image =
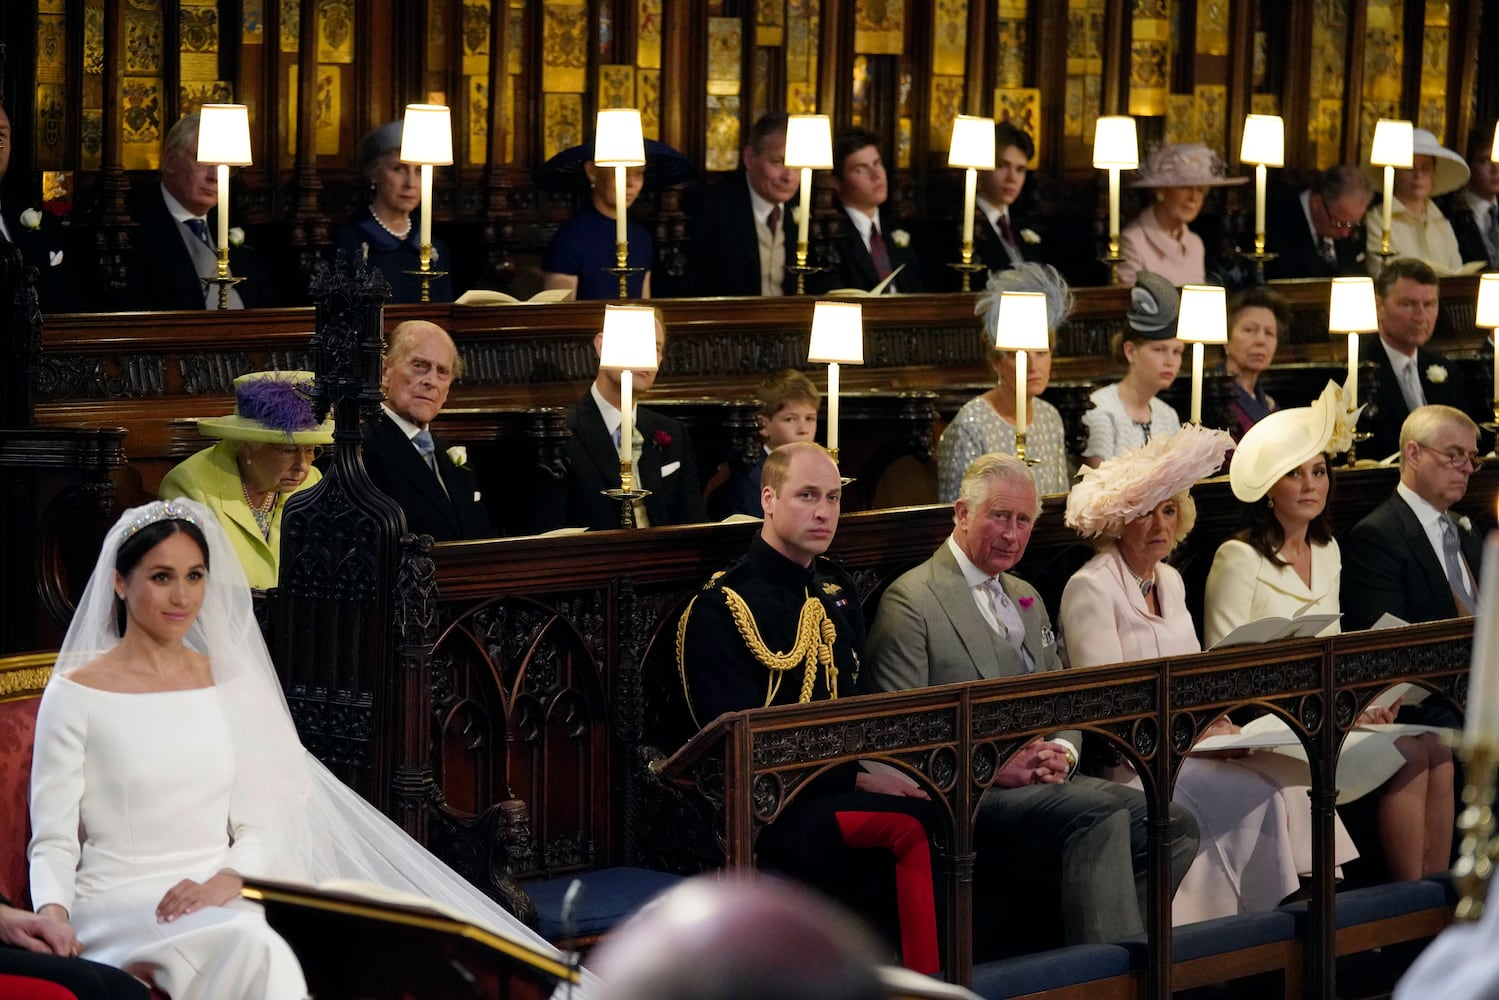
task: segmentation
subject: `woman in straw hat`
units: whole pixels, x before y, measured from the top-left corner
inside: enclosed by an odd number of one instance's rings
[[[1243,624],[1266,618],[1339,612],[1340,553],[1326,513],[1333,477],[1327,454],[1347,450],[1353,423],[1338,420],[1345,410],[1338,387],[1331,383],[1311,406],[1272,413],[1245,434],[1231,461],[1230,478],[1235,497],[1247,504],[1245,529],[1218,548],[1206,586],[1204,637],[1210,645]],[[1390,877],[1397,880],[1417,879],[1446,869],[1454,811],[1451,753],[1436,734],[1421,726],[1405,732],[1353,732],[1340,755],[1337,784],[1342,805],[1376,792],[1375,823]],[[1365,724],[1393,723],[1397,706],[1371,706],[1359,720]],[[1334,634],[1341,629],[1335,621],[1320,634]]]
[[[997,376],[998,386],[966,402],[941,435],[938,448],[939,500],[944,503],[956,501],[965,469],[979,456],[991,452],[1016,453],[1016,352],[995,348],[1000,297],[1005,291],[1045,293],[1050,343],[1054,343],[1055,331],[1072,311],[1073,297],[1064,279],[1053,267],[1027,261],[1004,271],[990,273],[986,295],[981,296],[974,311],[983,317],[982,333],[988,364]],[[1056,408],[1039,397],[1049,383],[1051,352],[1028,351],[1027,387],[1028,406],[1027,457],[1039,462],[1033,470],[1039,494],[1065,494],[1070,484],[1064,423]]]
[[[1206,277],[1205,247],[1201,238],[1187,227],[1200,213],[1209,189],[1246,183],[1247,179],[1225,177],[1223,161],[1202,144],[1172,144],[1155,151],[1131,186],[1154,191],[1154,201],[1120,232],[1120,250],[1125,262],[1119,266],[1120,281],[1127,286],[1134,283],[1137,270],[1149,270],[1161,275],[1176,286],[1203,282]]]
[[[227,416],[199,419],[199,433],[221,440],[174,467],[161,482],[161,499],[186,497],[208,506],[223,526],[253,589],[270,589],[277,585],[281,526],[286,496],[317,484],[322,474],[311,465],[321,446],[332,442],[333,423],[316,421],[309,397],[314,377],[312,372],[257,372],[235,379],[235,411]]]
[[[1391,249],[1396,255],[1424,260],[1441,275],[1458,273],[1463,263],[1452,225],[1432,199],[1462,188],[1469,181],[1469,167],[1460,155],[1440,145],[1429,130],[1415,128],[1413,136],[1413,166],[1409,169],[1396,169],[1393,188],[1394,202],[1391,220]],[[1380,254],[1384,231],[1382,205],[1375,204],[1366,214],[1366,264],[1376,276],[1385,263]],[[1383,181],[1383,168],[1365,164],[1365,171],[1377,191]]]
[[[1181,575],[1163,560],[1193,528],[1197,510],[1188,489],[1220,467],[1232,440],[1226,432],[1191,425],[1086,471],[1067,499],[1066,523],[1093,542],[1097,554],[1070,579],[1064,590],[1059,615],[1063,656],[1069,667],[1077,668],[1189,654],[1201,651]],[[1173,799],[1194,812],[1201,830],[1198,853],[1173,902],[1173,923],[1180,924],[1238,913],[1272,909],[1300,887],[1300,874],[1310,871],[1310,807],[1304,780],[1298,784],[1244,765],[1248,759],[1221,760],[1193,757],[1180,768]],[[1224,716],[1205,722],[1199,736],[1230,734],[1238,729]],[[1339,824],[1338,862],[1357,855]]]
[[[1181,425],[1177,411],[1157,397],[1159,392],[1172,384],[1180,370],[1183,346],[1176,334],[1179,299],[1177,291],[1167,280],[1147,270],[1138,273],[1124,331],[1114,334],[1110,347],[1116,361],[1127,366],[1123,379],[1090,393],[1091,408],[1082,415],[1087,438],[1082,455],[1084,464],[1095,467],[1107,459],[1175,432]]]

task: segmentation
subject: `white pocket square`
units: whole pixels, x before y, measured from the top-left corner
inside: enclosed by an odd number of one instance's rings
[[[49,251],[50,266],[55,267],[59,266],[63,263],[64,255],[64,251]]]
[[[480,502],[482,498],[482,495],[480,491],[474,491],[473,496],[473,502]]]
[[[663,466],[660,473],[663,479],[675,473],[681,466],[681,461],[674,461]]]

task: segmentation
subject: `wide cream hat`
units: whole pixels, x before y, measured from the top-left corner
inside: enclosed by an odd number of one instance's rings
[[[1440,145],[1431,131],[1417,128],[1413,130],[1413,156],[1428,155],[1434,157],[1434,167],[1431,197],[1436,197],[1458,190],[1466,185],[1470,176],[1470,169],[1461,154]],[[1376,193],[1383,188],[1383,167],[1365,163],[1362,168]]]
[[[332,443],[334,426],[331,419],[319,423],[314,416],[310,395],[315,378],[314,373],[305,371],[262,371],[239,376],[234,380],[235,411],[227,416],[199,418],[199,432],[208,437],[243,441],[303,445],[321,445]]]
[[[1239,500],[1248,503],[1258,502],[1281,477],[1316,456],[1329,450],[1342,406],[1342,396],[1336,384],[1329,382],[1320,397],[1309,406],[1276,411],[1257,422],[1242,437],[1231,459],[1229,474],[1232,491]]]

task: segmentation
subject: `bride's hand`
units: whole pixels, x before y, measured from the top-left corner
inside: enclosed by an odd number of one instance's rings
[[[171,888],[163,897],[156,910],[158,922],[171,922],[179,917],[207,907],[221,906],[238,897],[243,883],[238,876],[228,872],[220,872],[202,883],[184,879]]]

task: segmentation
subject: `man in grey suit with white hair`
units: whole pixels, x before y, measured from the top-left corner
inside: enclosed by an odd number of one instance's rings
[[[954,508],[954,533],[927,561],[899,577],[883,597],[870,636],[866,685],[873,691],[892,691],[1062,669],[1045,605],[1031,586],[1008,572],[1022,557],[1041,506],[1029,466],[1009,454],[982,455],[966,469]],[[1034,738],[1002,765],[981,801],[975,833],[980,880],[994,879],[1011,899],[1032,900],[1024,909],[1030,918],[1048,911],[1034,901],[1049,900],[1066,944],[1108,941],[1144,932],[1147,808],[1143,795],[1127,786],[1075,773],[1081,737],[1075,730]],[[1172,885],[1178,885],[1195,855],[1197,823],[1187,810],[1173,806],[1171,829]],[[1020,921],[1021,931],[1036,930],[1034,919]]]

